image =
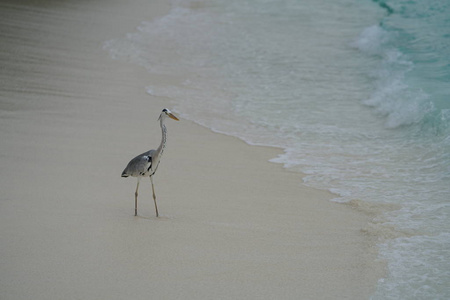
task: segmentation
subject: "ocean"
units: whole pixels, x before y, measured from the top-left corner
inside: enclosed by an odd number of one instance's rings
[[[403,0],[215,0],[204,1],[174,0],[169,14],[152,21],[142,21],[136,31],[106,42],[104,46],[111,56],[144,66],[151,73],[178,78],[182,81],[178,86],[147,85],[148,94],[170,99],[173,109],[183,117],[218,132],[238,137],[252,145],[274,146],[284,149],[284,154],[271,160],[294,172],[299,172],[299,180],[310,186],[331,191],[335,196],[334,201],[347,203],[375,217],[364,232],[378,237],[379,258],[387,262],[387,276],[379,280],[373,299],[450,299],[450,7],[450,0],[407,1]]]

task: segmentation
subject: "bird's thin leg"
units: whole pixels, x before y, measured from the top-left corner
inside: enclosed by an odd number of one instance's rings
[[[138,191],[140,179],[140,177],[137,177],[137,185],[135,193],[135,216],[137,216],[137,205]]]
[[[153,196],[155,207],[156,213],[156,217],[159,217],[159,215],[157,206],[155,193],[153,181],[152,176],[150,176],[150,180],[152,185]]]

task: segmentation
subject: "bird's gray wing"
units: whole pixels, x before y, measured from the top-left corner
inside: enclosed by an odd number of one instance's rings
[[[122,177],[126,177],[131,176],[136,177],[143,176],[147,176],[150,172],[150,170],[152,166],[152,156],[155,151],[156,150],[151,150],[137,156],[130,161],[127,166],[122,173]]]

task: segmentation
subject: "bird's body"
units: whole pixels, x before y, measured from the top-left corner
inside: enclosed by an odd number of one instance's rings
[[[121,177],[137,177],[137,185],[135,195],[135,215],[137,215],[137,202],[139,183],[141,177],[150,177],[152,185],[153,193],[153,197],[155,205],[156,214],[157,218],[159,216],[156,201],[152,176],[154,175],[159,165],[160,160],[165,148],[166,142],[167,131],[165,126],[164,121],[167,116],[173,119],[178,121],[178,118],[173,115],[168,109],[163,109],[159,118],[161,128],[162,132],[162,137],[160,146],[155,150],[150,150],[139,155],[132,159],[128,164],[122,173]]]
[[[155,154],[156,150],[150,150],[137,156],[130,161],[125,169],[122,173],[122,177],[126,177],[130,176],[135,177],[148,177],[153,172],[152,167],[152,158]]]

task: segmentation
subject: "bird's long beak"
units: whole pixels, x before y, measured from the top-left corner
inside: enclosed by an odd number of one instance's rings
[[[176,116],[171,113],[169,113],[168,116],[174,120],[179,121],[179,120]]]

